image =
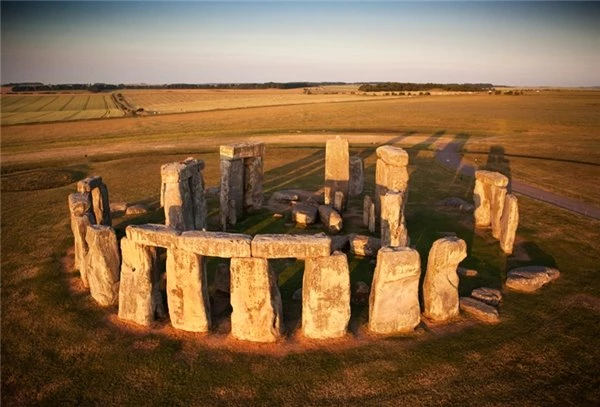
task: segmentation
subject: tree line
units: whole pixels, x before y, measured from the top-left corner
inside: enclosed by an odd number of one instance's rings
[[[441,83],[426,83],[394,82],[380,82],[378,83],[372,83],[364,84],[359,87],[359,91],[368,92],[372,92],[421,91],[426,91],[434,89],[440,89],[446,91],[486,91],[492,89],[494,85],[487,83],[462,83],[464,84],[452,83],[443,84]]]

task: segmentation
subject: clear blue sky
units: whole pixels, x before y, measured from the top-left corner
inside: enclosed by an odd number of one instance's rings
[[[600,85],[600,3],[546,2],[292,2],[53,2],[1,2],[1,79],[3,83],[33,81],[48,83],[211,83],[215,82],[318,81],[482,82],[512,85],[589,86]]]

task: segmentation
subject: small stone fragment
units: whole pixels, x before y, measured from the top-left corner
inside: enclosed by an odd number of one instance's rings
[[[460,297],[460,310],[461,310],[484,322],[489,323],[499,323],[499,315],[497,309],[492,306],[485,303],[469,297]]]
[[[526,266],[510,270],[507,274],[506,286],[516,291],[531,293],[537,290],[546,284],[560,277],[560,273],[559,270],[555,268],[542,266]]]
[[[278,192],[274,192],[271,199],[278,202],[287,203],[294,201],[298,201],[300,196],[296,193],[289,191],[276,191]]]
[[[343,220],[339,213],[334,209],[329,206],[325,205],[319,205],[318,209],[319,217],[322,223],[327,230],[332,233],[336,233],[340,232],[343,226]]]
[[[498,306],[502,300],[502,294],[499,290],[485,287],[481,287],[473,290],[470,296],[476,299],[489,305]]]
[[[464,268],[462,267],[458,267],[457,272],[460,277],[477,277],[478,275],[478,271],[476,270]]]

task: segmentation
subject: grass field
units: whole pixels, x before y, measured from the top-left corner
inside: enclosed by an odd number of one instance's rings
[[[81,93],[69,94],[60,93],[56,94],[1,94],[1,125],[9,125],[31,123],[63,121],[95,119],[102,118],[121,117],[125,114],[114,103],[111,94],[93,94]]]
[[[463,139],[467,158],[485,162],[491,149],[501,145],[514,175],[562,193],[585,196],[596,206],[600,135],[599,94],[593,92],[551,93],[513,97],[480,95],[391,99],[270,107],[161,116],[2,127],[2,167],[1,222],[2,254],[2,404],[153,405],[479,405],[485,406],[600,405],[600,285],[598,278],[600,223],[519,195],[520,219],[516,256],[505,257],[489,233],[474,231],[470,215],[436,207],[434,202],[452,195],[471,200],[473,181],[444,168],[435,159],[431,150],[449,140]],[[217,145],[238,140],[263,140],[268,142],[265,165],[265,194],[286,188],[318,189],[323,181],[324,139],[343,132],[350,139],[353,152],[365,158],[368,194],[373,190],[375,147],[383,142],[405,147],[410,155],[410,191],[407,209],[408,231],[425,264],[431,243],[444,232],[453,231],[468,243],[469,256],[462,265],[479,270],[478,278],[461,280],[459,290],[464,296],[477,286],[501,287],[507,268],[527,264],[556,265],[562,277],[532,296],[506,291],[499,325],[482,325],[465,316],[448,326],[422,325],[412,335],[388,338],[371,338],[364,330],[368,309],[354,305],[352,309],[353,334],[346,339],[326,344],[312,343],[294,335],[281,345],[243,345],[226,337],[226,323],[207,336],[176,332],[164,320],[148,330],[119,322],[113,309],[99,308],[81,287],[77,271],[69,271],[69,250],[73,244],[66,201],[77,180],[89,175],[103,175],[113,202],[145,202],[154,209],[147,215],[115,218],[114,225],[120,235],[128,222],[162,222],[164,218],[158,209],[161,164],[193,156],[206,160],[206,186],[219,185]],[[300,307],[290,298],[303,279],[301,262],[276,262],[288,328],[293,328]],[[297,229],[284,218],[276,219],[266,210],[241,222],[235,230],[250,233],[320,233],[320,228]],[[351,279],[369,281],[374,270],[372,262],[350,256]],[[210,197],[210,230],[216,230],[218,198]],[[347,222],[344,232],[366,232],[358,222]],[[351,217],[359,214],[363,197],[351,201]],[[216,264],[209,263],[209,282]]]

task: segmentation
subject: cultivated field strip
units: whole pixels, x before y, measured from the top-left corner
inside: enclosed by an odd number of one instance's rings
[[[85,94],[20,95],[2,95],[2,110],[1,125],[8,125],[45,122],[81,120],[116,117],[121,117],[125,115],[114,102],[111,94]]]

